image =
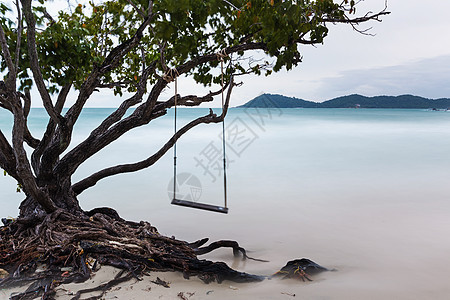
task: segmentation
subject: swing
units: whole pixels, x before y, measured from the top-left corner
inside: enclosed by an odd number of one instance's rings
[[[224,206],[220,206],[192,201],[180,199],[176,199],[177,175],[176,163],[177,161],[177,148],[176,146],[177,142],[176,140],[173,147],[174,151],[174,163],[173,196],[171,204],[180,206],[187,207],[215,212],[227,214],[228,213],[227,200],[227,188],[226,173],[225,136],[225,125],[223,119],[222,124],[222,145],[224,180]],[[224,111],[224,93],[223,89],[224,85],[223,72],[223,57],[227,55],[223,50],[221,54],[217,54],[221,62],[221,75],[222,97],[222,111]],[[178,133],[177,132],[177,78],[175,75],[175,88],[174,121],[174,134]]]

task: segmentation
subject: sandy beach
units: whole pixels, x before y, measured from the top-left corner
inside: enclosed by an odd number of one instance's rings
[[[272,279],[257,283],[252,283],[242,284],[226,281],[220,284],[216,283],[205,284],[197,278],[192,278],[187,280],[182,277],[181,273],[163,272],[152,272],[150,276],[146,276],[140,281],[135,279],[113,287],[105,294],[102,299],[127,299],[131,300],[150,299],[251,299],[280,299],[301,298],[301,291],[306,287],[316,285],[322,280],[320,276],[316,276],[314,282],[298,282],[291,280]],[[92,278],[84,283],[78,284],[62,284],[56,288],[57,293],[55,298],[63,300],[71,299],[77,291],[96,287],[111,280],[120,270],[108,266],[104,266],[99,270],[92,274]],[[9,299],[10,295],[20,291],[24,291],[26,287],[19,288],[5,289],[0,291],[0,299]],[[100,295],[100,291],[99,292],[84,293],[80,299],[85,299],[94,296]],[[165,287],[154,282],[158,279],[168,283],[169,287]]]

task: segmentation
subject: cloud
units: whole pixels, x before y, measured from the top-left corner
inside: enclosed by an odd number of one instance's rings
[[[383,95],[391,95],[412,94],[430,98],[441,98],[450,97],[450,55],[414,61],[401,65],[363,69],[350,70],[339,72],[336,76],[317,79],[309,83],[305,80],[302,80],[301,85],[306,85],[314,83],[316,87],[314,93],[316,98],[322,100],[329,99],[334,97],[356,93],[368,96]]]

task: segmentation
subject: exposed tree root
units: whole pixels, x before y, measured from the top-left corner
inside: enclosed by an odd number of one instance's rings
[[[275,273],[272,277],[282,277],[283,279],[292,278],[299,279],[303,281],[307,280],[308,281],[313,281],[309,276],[325,271],[329,270],[306,258],[301,258],[303,259],[298,259],[290,261],[279,271]]]
[[[12,296],[11,299],[33,299],[38,296],[44,299],[54,299],[55,287],[60,284],[74,282],[83,282],[90,278],[91,272],[96,270],[99,265],[109,265],[123,270],[112,280],[95,288],[80,290],[72,299],[79,299],[82,294],[97,291],[101,292],[100,296],[88,299],[100,299],[103,294],[112,287],[120,283],[133,278],[140,280],[142,276],[152,271],[178,271],[183,273],[184,277],[197,276],[206,283],[215,281],[254,282],[264,280],[267,276],[254,275],[234,270],[222,262],[214,262],[198,259],[197,255],[205,254],[222,247],[232,247],[235,257],[242,253],[244,259],[249,258],[244,248],[234,241],[218,241],[202,247],[209,239],[204,239],[191,243],[163,236],[150,223],[142,221],[138,223],[123,220],[114,210],[107,208],[101,208],[76,215],[63,210],[58,210],[46,216],[5,222],[5,226],[0,227],[0,267],[10,274],[0,281],[0,287],[33,282],[23,294]],[[310,278],[306,274],[307,269],[327,270],[306,259],[306,264],[291,263],[292,274],[297,275],[304,280]],[[274,275],[284,274],[289,276],[290,272],[283,269]]]

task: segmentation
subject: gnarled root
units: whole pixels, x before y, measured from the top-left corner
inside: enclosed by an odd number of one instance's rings
[[[112,208],[99,208],[88,212],[75,215],[63,210],[59,210],[44,217],[25,220],[17,219],[0,228],[0,267],[6,270],[10,275],[0,281],[0,287],[27,282],[33,282],[25,293],[14,296],[18,299],[24,299],[31,295],[42,295],[42,299],[52,299],[55,287],[60,283],[83,282],[90,278],[91,272],[96,270],[99,264],[112,266],[124,270],[120,275],[109,282],[93,289],[79,291],[72,299],[79,299],[81,294],[96,291],[104,292],[115,285],[132,278],[139,279],[150,271],[181,271],[185,278],[197,276],[206,283],[227,280],[238,282],[252,282],[264,280],[267,276],[259,276],[233,270],[224,263],[197,259],[197,256],[224,247],[231,247],[235,256],[242,252],[243,258],[254,259],[247,256],[246,251],[235,241],[219,241],[203,246],[209,239],[204,239],[191,243],[160,235],[150,223],[142,221],[138,223],[123,220]]]
[[[316,274],[325,271],[329,271],[327,268],[323,267],[308,259],[302,258],[303,259],[298,259],[290,261],[279,271],[272,275],[272,277],[281,277],[284,279],[289,278],[293,278],[305,281],[305,279],[308,281],[312,281],[309,275]]]

